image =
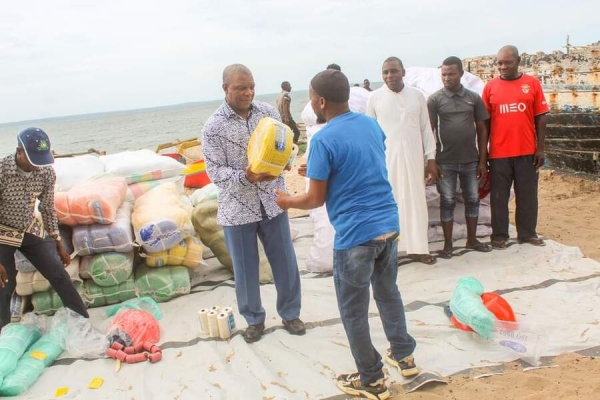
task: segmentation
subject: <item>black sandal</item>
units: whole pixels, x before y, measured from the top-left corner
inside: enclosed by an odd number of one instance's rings
[[[453,255],[453,250],[452,248],[448,250],[440,250],[436,253],[438,253],[438,257],[440,257],[444,259],[451,259]]]
[[[469,250],[472,250],[478,252],[488,252],[492,251],[492,247],[486,244],[480,243],[480,242],[472,246],[466,246],[465,248]]]

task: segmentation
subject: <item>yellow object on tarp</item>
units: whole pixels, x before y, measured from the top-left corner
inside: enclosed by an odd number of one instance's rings
[[[252,133],[250,138],[247,151],[248,161],[252,172],[257,174],[262,173],[267,173],[272,176],[278,176],[289,162],[293,146],[293,135],[291,129],[286,125],[270,117],[262,118]]]
[[[168,265],[177,266],[181,265],[190,268],[198,267],[202,262],[202,250],[203,250],[201,241],[195,237],[188,237],[182,241],[176,246],[166,251],[147,254],[146,265],[150,267],[160,267]]]

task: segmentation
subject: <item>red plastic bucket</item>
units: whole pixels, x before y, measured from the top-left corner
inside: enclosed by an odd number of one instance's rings
[[[206,168],[204,160],[199,160],[187,166],[183,173],[185,175],[184,186],[191,188],[201,188],[212,182],[211,181],[206,171]]]

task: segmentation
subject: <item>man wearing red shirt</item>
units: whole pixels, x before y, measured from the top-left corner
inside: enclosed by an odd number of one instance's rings
[[[537,78],[519,72],[520,57],[517,48],[513,46],[503,46],[497,54],[497,64],[500,75],[486,84],[482,96],[490,117],[489,161],[491,180],[492,246],[496,249],[505,249],[507,245],[509,218],[508,205],[511,187],[513,183],[516,199],[516,213],[515,218],[519,243],[528,243],[538,246],[545,245],[544,241],[538,237],[536,231],[538,207],[538,170],[544,163],[544,143],[546,124],[546,115],[549,110],[540,84]]]

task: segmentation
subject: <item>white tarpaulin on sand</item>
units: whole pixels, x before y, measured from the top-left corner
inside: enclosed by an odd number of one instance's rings
[[[57,388],[68,386],[69,392],[61,398],[102,399],[287,399],[347,398],[334,384],[336,374],[352,372],[355,367],[340,320],[331,276],[322,276],[306,273],[302,275],[302,317],[307,327],[306,336],[292,336],[285,331],[275,310],[275,289],[273,285],[262,286],[262,299],[267,312],[266,333],[259,342],[247,345],[239,332],[227,341],[198,338],[198,310],[215,305],[237,307],[231,274],[214,259],[207,260],[211,266],[198,268],[195,272],[191,294],[160,305],[164,317],[160,322],[163,359],[154,365],[148,362],[123,366],[115,373],[115,359],[102,359],[89,361],[72,358],[65,354],[44,372],[38,381],[20,398],[39,399],[53,398]],[[416,361],[423,371],[446,376],[475,367],[491,366],[519,358],[518,354],[493,342],[486,342],[454,327],[443,312],[458,279],[465,276],[473,276],[480,280],[487,291],[496,291],[504,296],[512,306],[519,320],[534,328],[547,339],[541,355],[553,355],[600,346],[600,264],[583,256],[578,249],[549,241],[545,248],[513,244],[504,251],[481,253],[458,249],[451,260],[440,260],[430,267],[401,257],[398,282],[406,308],[409,331],[417,340]],[[296,233],[295,245],[301,271],[312,240],[312,228],[308,217],[291,220]],[[382,354],[388,347],[375,304],[371,301],[370,320],[373,343]],[[94,326],[105,326],[104,308],[90,310]],[[389,373],[388,383],[408,384],[395,369],[386,366]],[[104,379],[103,387],[93,390],[86,387],[95,376]],[[246,324],[236,311],[235,316],[239,328],[245,328]]]

